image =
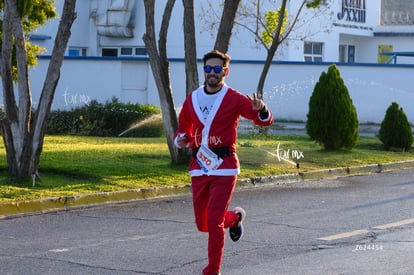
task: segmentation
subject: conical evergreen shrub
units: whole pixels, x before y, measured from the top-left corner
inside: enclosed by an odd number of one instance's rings
[[[348,90],[341,77],[339,71],[335,65],[331,65],[328,69],[328,72],[322,72],[318,82],[315,86],[309,102],[309,110],[307,116],[306,130],[311,139],[323,145],[326,150],[335,150],[343,148],[350,149],[356,145],[358,137],[358,120],[356,110],[350,97]]]
[[[379,138],[383,144],[385,149],[389,150],[393,148],[396,148],[404,150],[409,150],[413,142],[412,130],[406,115],[403,110],[396,102],[393,102],[386,111],[386,113],[381,125],[379,133]]]

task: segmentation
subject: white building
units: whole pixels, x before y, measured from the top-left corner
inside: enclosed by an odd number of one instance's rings
[[[394,100],[404,108],[410,121],[414,121],[414,114],[407,102],[414,102],[414,92],[408,83],[414,67],[413,49],[414,35],[414,1],[398,0],[326,0],[319,10],[305,9],[287,43],[280,47],[275,57],[265,85],[265,98],[279,118],[306,120],[308,99],[319,76],[332,62],[337,64],[356,106],[360,121],[381,121],[387,107]],[[57,89],[53,108],[68,108],[87,103],[92,99],[103,101],[116,97],[125,102],[135,102],[143,104],[158,104],[159,100],[142,37],[145,32],[145,16],[143,0],[77,0],[77,18],[73,26],[61,78]],[[255,43],[252,34],[238,26],[233,33],[228,53],[232,58],[231,73],[226,82],[245,93],[254,92],[266,55],[264,48]],[[181,105],[185,95],[183,33],[183,9],[181,1],[176,1],[169,28],[167,43],[167,54],[170,59],[172,86],[177,107]],[[35,103],[42,85],[59,20],[55,20],[31,34],[31,41],[47,49],[38,66],[30,72],[31,85]],[[206,31],[206,17],[215,20],[213,9],[220,15],[220,0],[194,1],[198,59],[214,46],[215,37]],[[156,31],[159,27],[166,1],[156,1]],[[289,16],[294,16],[301,1],[288,1]],[[268,0],[261,10],[276,9],[281,1]],[[377,65],[389,58],[400,65]],[[57,10],[62,11],[63,0],[57,0]],[[211,2],[215,4],[212,10],[207,4]],[[385,56],[379,52],[392,52]]]
[[[404,52],[411,52],[414,33],[414,2],[402,0],[381,0],[377,1],[361,0],[325,0],[319,10],[305,9],[301,14],[294,32],[290,35],[289,46],[284,45],[275,59],[286,61],[312,61],[374,63],[378,63],[378,53],[386,46],[387,51]],[[77,18],[73,26],[67,56],[105,56],[146,57],[146,52],[142,37],[145,32],[145,21],[144,4],[142,0],[77,0]],[[236,33],[232,38],[229,53],[233,59],[244,60],[264,60],[266,52],[262,47],[257,47],[251,34],[242,28],[236,26]],[[183,32],[182,23],[183,11],[182,4],[178,0],[175,5],[169,28],[168,45],[168,54],[170,58],[183,58]],[[201,55],[212,48],[214,39],[206,30],[206,22],[203,16],[213,14],[211,10],[207,14],[202,12],[209,9],[208,1],[195,1],[196,32],[197,38],[197,52]],[[46,55],[51,52],[59,20],[55,20],[31,35],[31,40],[47,49]],[[288,11],[291,18],[295,15],[302,1],[288,1]],[[159,28],[165,1],[156,1],[156,18]],[[264,2],[262,10],[276,9],[281,1],[269,0]],[[216,5],[216,11],[220,12],[220,0],[209,0]],[[57,0],[58,10],[62,10],[63,0]],[[403,63],[414,63],[414,58],[405,58]]]

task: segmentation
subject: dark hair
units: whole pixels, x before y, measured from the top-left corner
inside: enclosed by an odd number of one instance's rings
[[[222,60],[223,60],[223,67],[228,67],[228,66],[230,62],[230,56],[217,50],[213,50],[205,54],[202,60],[205,66],[207,60],[213,58],[218,58]]]

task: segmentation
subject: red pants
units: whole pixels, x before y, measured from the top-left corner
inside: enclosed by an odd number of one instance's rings
[[[236,183],[237,176],[200,176],[198,177],[192,177],[192,184],[193,204],[196,224],[199,231],[204,232],[208,232],[208,257],[209,261],[208,265],[203,271],[205,275],[215,274],[220,271],[220,267],[222,262],[222,255],[224,250],[225,236],[225,228],[231,227],[237,223],[239,216],[233,212],[227,210],[229,206]]]

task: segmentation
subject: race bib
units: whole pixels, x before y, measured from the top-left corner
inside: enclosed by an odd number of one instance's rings
[[[196,158],[198,163],[204,172],[208,174],[210,172],[215,170],[220,166],[223,161],[223,160],[216,155],[211,149],[204,145],[201,145],[197,153]]]

